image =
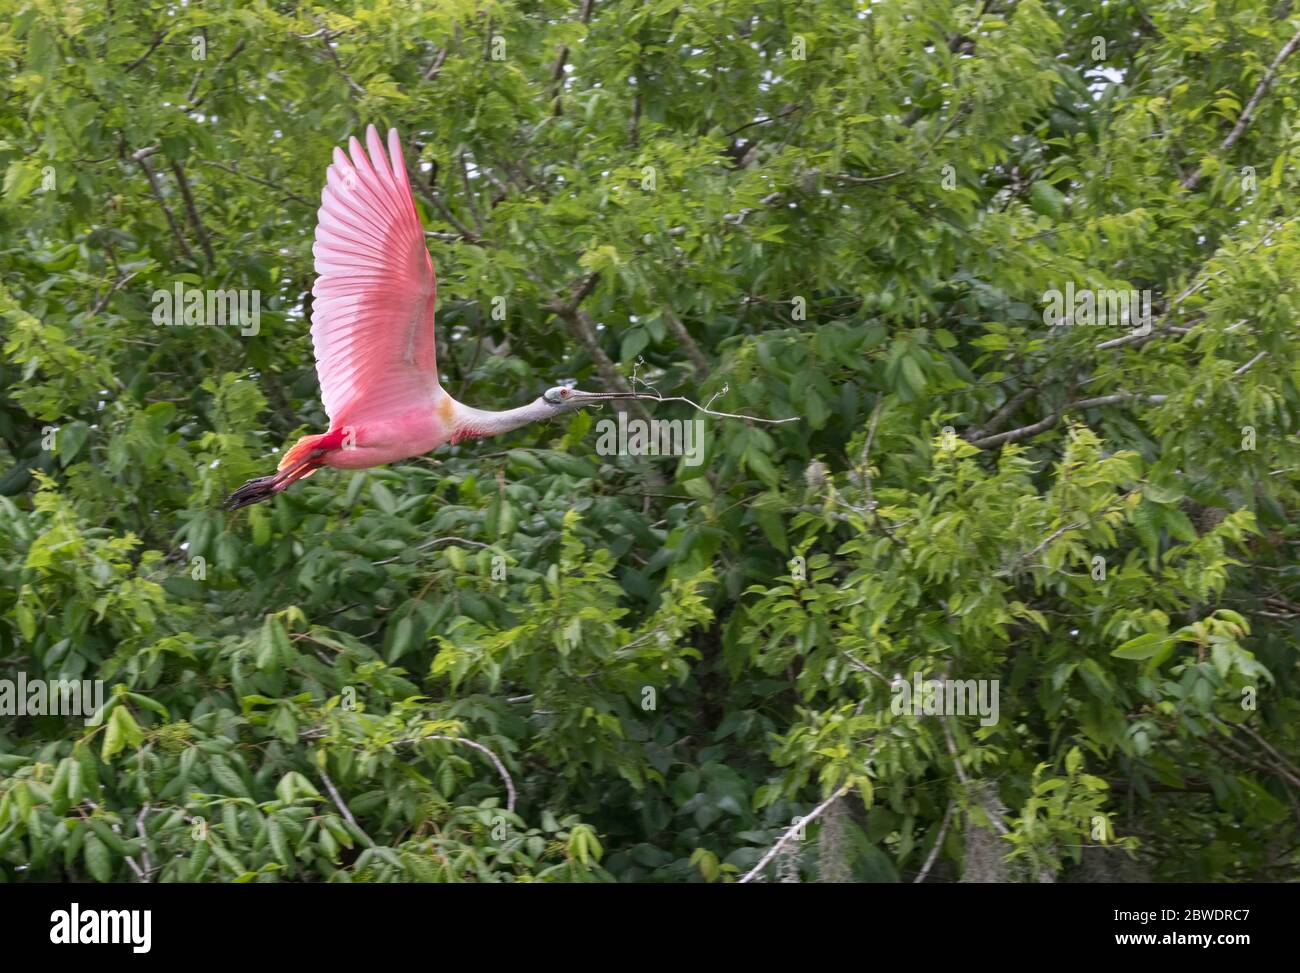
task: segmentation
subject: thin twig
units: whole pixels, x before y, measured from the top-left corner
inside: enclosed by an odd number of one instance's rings
[[[115,292],[119,291],[128,282],[137,275],[138,272],[132,272],[119,278],[107,292],[97,301],[90,314],[92,318],[98,315],[104,308]]]
[[[1227,153],[1241,137],[1254,118],[1255,111],[1273,84],[1282,63],[1292,55],[1300,44],[1300,32],[1297,32],[1277,54],[1257,86],[1233,128],[1218,148],[1220,153]],[[1192,191],[1198,186],[1204,175],[1203,168],[1199,168],[1182,182],[1182,189]]]
[[[1156,404],[1166,402],[1169,396],[1162,394],[1118,393],[1109,395],[1076,400],[1067,404],[1038,422],[1002,433],[978,439],[967,439],[970,445],[983,449],[1028,438],[1053,428],[1066,412],[1136,401],[1141,401]]]
[[[927,876],[937,858],[942,846],[955,806],[955,801],[950,801],[945,812],[937,838],[922,868],[914,880],[914,884],[921,884]]]
[[[892,686],[892,681],[876,669],[862,662],[854,656],[848,650],[844,650],[843,654],[849,662],[851,666],[859,670],[874,676],[887,686]]]
[[[856,176],[848,173],[832,173],[832,178],[854,185],[870,185],[892,180],[905,174],[910,170],[896,170],[896,171],[879,175],[867,177]]]
[[[1058,529],[1050,535],[1041,541],[1027,553],[1021,556],[1020,560],[1025,561],[1030,559],[1058,538],[1068,531],[1082,529],[1088,525],[1083,522],[1071,522]]]
[[[215,264],[215,257],[207,230],[200,216],[192,194],[190,186],[181,163],[175,160],[171,160],[171,168],[179,188],[189,220],[199,238],[200,244],[208,261],[209,269]]]
[[[423,76],[423,80],[428,81],[432,81],[436,79],[446,59],[448,51],[448,47],[442,47],[438,52],[433,59],[428,69]]]
[[[1006,826],[1001,817],[985,804],[982,793],[972,783],[965,773],[951,733],[946,714],[940,714],[940,722],[947,749],[953,762],[954,769],[966,792],[987,814],[995,830],[1001,835],[1007,835],[1011,832]]]
[[[874,496],[869,457],[870,451],[883,410],[885,397],[881,396],[873,410],[870,420],[866,439],[863,448],[861,472],[865,492],[869,507],[874,510]]]
[[[1268,355],[1268,351],[1261,351],[1246,363],[1234,370],[1233,375],[1238,377],[1244,374],[1256,364]]]
[[[152,873],[153,869],[149,856],[147,835],[145,829],[145,820],[151,809],[149,803],[145,802],[136,820],[137,835],[142,841],[141,859],[144,875],[141,880],[147,883],[149,880],[148,876]]]
[[[661,314],[675,337],[691,361],[697,377],[702,378],[709,372],[710,366],[707,359],[686,328],[684,324],[669,307],[665,306],[661,309]]]
[[[1164,330],[1164,324],[1184,301],[1203,288],[1212,280],[1226,273],[1226,267],[1195,281],[1172,300],[1159,321],[1149,329],[1143,332],[1135,331],[1120,337],[1100,342],[1094,346],[1096,350],[1105,350],[1148,341]]]
[[[469,211],[479,232],[479,237],[483,236],[484,226],[483,220],[477,204],[477,197],[470,180],[466,153],[460,152],[459,158],[462,180]]]
[[[739,880],[739,884],[747,883],[754,879],[781,849],[800,829],[813,821],[838,799],[847,793],[850,789],[848,785],[844,785],[836,791],[807,815],[797,820],[759,861],[752,870]]]
[[[716,411],[701,405],[684,396],[662,396],[657,393],[632,392],[627,395],[633,398],[662,402],[669,402],[680,401],[692,406],[697,410],[705,414],[717,417],[742,419],[752,421],[771,424],[781,424],[800,421],[802,417],[796,416],[778,419],[773,419]]]
[[[147,157],[157,150],[155,146],[139,150],[131,156],[139,165],[147,177],[152,193],[163,212],[172,234],[181,252],[192,262],[196,263],[194,256],[180,231],[178,224],[172,211],[168,205],[156,174],[147,162]]]
[[[1038,391],[1038,387],[1034,385],[1029,385],[1008,398],[1001,408],[988,420],[982,425],[970,433],[968,438],[974,439],[981,438],[999,431],[1012,414],[1033,395]]]
[[[578,306],[595,288],[600,276],[598,272],[593,272],[570,285],[570,295],[567,300],[557,299],[545,304],[543,308],[561,318],[588,354],[605,383],[610,387],[629,397],[635,397],[632,387],[605,352],[596,337],[595,321]],[[627,410],[648,421],[650,416],[639,403],[632,401]],[[546,286],[542,280],[533,273],[526,271],[529,277],[541,288]]]
[[[158,31],[146,51],[140,57],[126,65],[123,69],[124,73],[131,73],[153,54],[153,53],[163,42],[167,35],[167,31]]]
[[[417,545],[413,550],[425,550],[437,544],[447,542],[453,542],[490,550],[491,545],[481,542],[455,536],[448,536],[433,539]],[[393,557],[373,562],[374,565],[382,565],[395,562],[400,559],[402,555],[395,555]]]
[[[324,768],[320,768],[319,773],[322,780],[336,805],[343,815],[345,819],[366,841],[369,846],[373,848],[377,845],[358,824],[333,782]]]
[[[469,739],[444,735],[428,735],[422,737],[399,740],[394,745],[405,743],[416,743],[433,740],[438,740],[466,745],[478,750],[485,754],[489,757],[504,781],[507,791],[507,811],[513,813],[516,801],[516,792],[513,780],[500,758],[489,748],[475,741]]]
[[[795,105],[773,115],[755,120],[744,124],[730,131],[723,133],[723,138],[729,138],[751,127],[768,124],[788,116],[802,109],[802,104],[795,104]]]
[[[1158,322],[1144,333],[1135,332],[1121,337],[1101,342],[1094,346],[1096,350],[1105,350],[1137,343],[1143,343],[1165,333],[1182,333],[1181,329],[1170,327],[1165,324],[1181,304],[1215,279],[1226,273],[1231,268],[1225,267],[1194,281],[1181,293],[1172,300]],[[1277,233],[1300,217],[1300,215],[1293,215],[1283,220],[1268,230],[1257,242],[1236,258],[1253,254],[1270,243]]]
[[[864,444],[860,469],[862,483],[867,502],[865,508],[858,508],[840,499],[832,487],[831,492],[832,498],[865,518],[869,518],[896,547],[905,548],[906,544],[896,535],[893,529],[878,512],[878,505],[875,500],[869,456],[885,401],[882,395],[873,410]]]
[[[457,218],[443,201],[439,193],[431,190],[427,195],[443,217],[459,231],[459,238],[473,244],[490,243],[471,230]]]
[[[366,91],[349,73],[343,64],[332,44],[332,40],[338,34],[326,31],[320,35],[321,43],[325,51],[336,67],[340,74],[354,92],[360,95],[365,95]],[[314,34],[305,36],[316,36]]]
[[[1274,748],[1250,726],[1242,724],[1241,728],[1254,739],[1285,768],[1291,772],[1288,776],[1296,785],[1300,787],[1300,769],[1291,764]]]
[[[186,96],[187,111],[193,111],[201,106],[215,89],[211,88],[195,101],[194,99],[198,86],[204,75],[201,70],[196,75],[193,83]],[[219,60],[213,69],[214,76],[219,72],[244,50],[246,43],[246,38],[241,38],[237,44],[223,57]]]
[[[564,69],[569,55],[570,50],[568,45],[562,45],[557,54],[557,58],[552,71],[552,79],[557,88],[555,96],[556,102],[553,115],[558,116],[562,114],[560,99],[563,88]],[[583,25],[589,24],[595,0],[583,0],[580,10],[579,19]]]
[[[261,185],[277,190],[286,197],[304,205],[314,206],[318,204],[276,183],[244,172],[233,165],[207,160],[197,160],[199,165],[211,166]]]

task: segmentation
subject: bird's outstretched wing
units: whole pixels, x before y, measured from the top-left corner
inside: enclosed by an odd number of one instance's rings
[[[397,132],[389,129],[387,156],[373,124],[366,131],[368,156],[354,136],[349,142],[350,159],[336,147],[322,195],[313,249],[317,278],[313,288],[312,335],[323,404],[334,428],[396,413],[433,399],[438,387],[434,326],[436,280],[415,206]]]

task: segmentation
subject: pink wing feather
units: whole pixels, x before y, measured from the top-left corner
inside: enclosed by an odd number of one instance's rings
[[[322,195],[313,249],[317,277],[313,289],[312,335],[323,404],[334,428],[403,413],[433,400],[438,388],[434,324],[436,280],[414,203],[397,131],[389,129],[387,156],[373,124],[365,132],[369,157],[354,136],[349,143],[351,160],[337,147]]]

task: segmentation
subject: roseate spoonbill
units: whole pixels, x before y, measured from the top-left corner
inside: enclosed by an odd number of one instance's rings
[[[530,403],[507,411],[482,411],[455,400],[442,388],[437,374],[434,321],[436,278],[415,206],[397,131],[389,129],[387,155],[373,124],[366,131],[368,153],[354,136],[349,143],[350,157],[336,147],[322,193],[313,249],[316,274],[311,331],[323,404],[330,421],[327,433],[302,437],[282,456],[275,474],[250,480],[226,499],[225,508],[234,510],[268,499],[322,467],[365,469],[425,453],[445,443],[494,435],[610,399],[631,397],[631,393],[594,393],[554,386]]]

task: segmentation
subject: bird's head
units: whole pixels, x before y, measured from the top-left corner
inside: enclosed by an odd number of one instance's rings
[[[615,392],[589,392],[565,386],[556,386],[546,390],[540,398],[557,412],[568,412],[584,406],[599,404],[603,402],[634,397],[631,393]]]

